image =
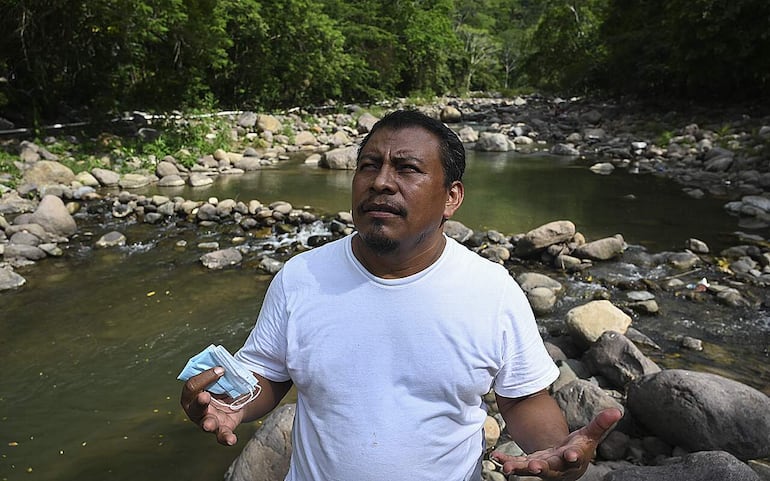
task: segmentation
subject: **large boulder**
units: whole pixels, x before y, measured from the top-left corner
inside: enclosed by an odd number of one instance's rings
[[[257,430],[225,474],[225,481],[271,481],[282,480],[288,472],[292,445],[291,434],[296,406],[292,404],[286,404],[273,411],[264,422],[261,428]]]
[[[704,451],[687,455],[680,458],[673,458],[661,465],[655,466],[636,466],[614,470],[605,475],[601,480],[605,481],[647,481],[651,480],[660,481],[760,481],[759,477],[748,465],[743,463],[728,453],[719,451]]]
[[[606,331],[600,337],[583,356],[583,360],[593,373],[601,375],[610,381],[616,388],[623,388],[627,383],[645,375],[656,373],[662,369],[644,355],[630,340],[620,333],[612,331]]]
[[[27,190],[34,189],[40,191],[46,186],[55,185],[69,185],[75,180],[76,176],[70,168],[58,162],[43,160],[37,162],[29,169],[24,172],[22,183],[28,186]]]
[[[637,379],[628,385],[627,405],[636,420],[659,437],[674,445],[678,445],[691,451],[714,450],[726,451],[743,460],[770,457],[770,398],[759,391],[741,383],[714,374],[675,369],[663,371]]]
[[[328,151],[324,154],[319,162],[319,166],[324,168],[344,170],[352,170],[356,169],[358,148],[354,146],[349,146]]]
[[[63,202],[59,197],[51,195],[47,195],[43,197],[34,213],[30,216],[27,223],[32,223],[41,225],[46,231],[56,235],[67,236],[74,234],[77,230],[76,222]]]

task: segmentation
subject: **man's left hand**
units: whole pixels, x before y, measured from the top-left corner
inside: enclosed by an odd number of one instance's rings
[[[614,427],[623,415],[620,410],[613,408],[602,411],[586,426],[569,434],[560,446],[534,452],[525,456],[511,456],[498,452],[494,452],[489,456],[503,465],[502,470],[505,475],[512,474],[530,476],[534,475],[546,480],[573,481],[583,475],[594,456],[597,446]]]

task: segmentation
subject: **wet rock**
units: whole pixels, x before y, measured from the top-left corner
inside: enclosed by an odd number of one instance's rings
[[[603,376],[611,382],[614,387],[621,389],[628,383],[642,376],[659,372],[661,368],[644,355],[628,338],[617,332],[609,331],[603,333],[600,337],[583,356],[584,361],[594,374]]]
[[[194,173],[189,176],[188,180],[188,184],[193,187],[201,187],[213,184],[213,179],[205,174],[198,173]]]
[[[567,312],[566,319],[567,329],[575,341],[587,347],[597,341],[605,331],[615,331],[623,334],[631,324],[631,317],[607,300],[598,300],[573,308]]]
[[[683,348],[695,351],[703,351],[703,344],[701,340],[688,336],[683,336],[680,341],[680,344]]]
[[[44,259],[47,255],[43,250],[36,246],[19,244],[6,244],[3,256],[5,260],[22,259],[33,261]]]
[[[95,244],[95,247],[100,248],[107,248],[119,246],[124,246],[126,243],[126,239],[125,235],[120,232],[116,231],[112,231],[100,237]]]
[[[571,221],[565,220],[561,220],[548,223],[526,233],[523,237],[518,240],[515,250],[515,256],[524,257],[543,250],[552,245],[570,240],[576,233],[575,225]]]
[[[253,435],[240,454],[228,469],[224,476],[225,481],[272,481],[284,478],[288,472],[292,447],[291,434],[296,406],[295,404],[286,404],[275,409],[267,418],[262,425]]]
[[[259,267],[263,271],[272,275],[277,274],[283,266],[284,263],[278,260],[265,256],[260,260]]]
[[[12,270],[8,268],[0,268],[0,291],[3,291],[17,288],[22,286],[26,283],[26,279]]]
[[[205,254],[200,257],[200,260],[204,266],[210,269],[222,269],[230,266],[239,265],[242,261],[242,254],[237,248],[229,248],[228,249],[224,249]]]
[[[503,246],[499,245],[491,245],[478,252],[483,257],[495,263],[502,264],[510,258],[510,251]]]
[[[686,243],[686,248],[694,253],[699,254],[709,254],[709,249],[708,245],[704,242],[694,238],[689,238]]]
[[[647,481],[651,480],[664,481],[761,481],[758,476],[751,468],[728,453],[721,451],[704,451],[686,455],[680,458],[673,458],[658,466],[635,466],[616,469],[605,475],[602,481]]]
[[[573,250],[572,255],[579,258],[601,261],[608,260],[618,256],[623,252],[625,245],[622,235],[618,234],[617,235],[593,241],[577,247]]]
[[[770,453],[770,398],[757,390],[738,382],[714,374],[672,369],[639,378],[628,385],[627,406],[635,419],[657,436],[671,444],[681,446],[691,451],[724,450],[743,460],[767,457]]]

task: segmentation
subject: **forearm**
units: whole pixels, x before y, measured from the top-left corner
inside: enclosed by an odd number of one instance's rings
[[[570,432],[563,414],[555,400],[544,390],[526,397],[513,399],[496,395],[498,407],[505,421],[508,432],[512,439],[527,453],[561,445]]]
[[[243,414],[242,423],[249,422],[262,418],[273,410],[287,394],[292,385],[292,381],[280,382],[271,381],[259,375],[255,374],[262,389],[260,394],[243,408]]]

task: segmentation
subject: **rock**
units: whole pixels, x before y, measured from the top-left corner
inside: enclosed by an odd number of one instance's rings
[[[355,170],[357,162],[358,147],[351,146],[331,150],[324,153],[319,163],[319,166],[324,168],[342,170]]]
[[[505,247],[501,245],[491,245],[478,252],[481,256],[493,262],[497,263],[502,264],[510,258],[510,251]]]
[[[457,132],[458,136],[463,143],[472,143],[477,141],[479,137],[478,131],[469,126],[467,126],[462,128]]]
[[[462,244],[469,240],[473,234],[473,230],[458,221],[451,220],[447,220],[444,224],[443,229],[444,233],[451,238]],[[352,223],[352,218],[351,218],[349,223]]]
[[[479,151],[507,152],[515,149],[510,139],[505,134],[490,132],[482,132],[479,136],[474,148]]]
[[[607,162],[600,162],[591,166],[589,169],[592,172],[601,175],[609,175],[615,170],[615,166],[611,163]]]
[[[251,128],[255,126],[258,120],[258,116],[255,112],[249,111],[245,111],[240,114],[237,119],[237,125],[244,128]]]
[[[0,291],[3,291],[17,288],[22,286],[26,283],[26,279],[12,270],[7,268],[0,268]]]
[[[17,191],[10,191],[2,196],[0,199],[0,214],[15,214],[33,212],[37,206],[32,200],[20,197]]]
[[[164,176],[159,180],[158,185],[160,187],[179,187],[185,185],[185,181],[180,175],[176,174],[172,174]]]
[[[657,436],[671,444],[680,446],[691,451],[724,450],[743,460],[768,457],[770,452],[770,398],[759,391],[741,383],[714,374],[672,369],[639,378],[628,385],[627,405],[636,420]]]
[[[282,124],[275,116],[262,114],[257,117],[256,124],[259,130],[264,132],[265,131],[276,133],[282,131]]]
[[[77,178],[70,168],[58,162],[43,160],[35,163],[30,169],[25,171],[22,179],[22,183],[27,185],[26,190],[42,190],[44,187],[52,185],[69,185]]]
[[[43,259],[47,257],[46,252],[36,246],[19,244],[6,244],[3,255],[5,260],[20,259],[25,259],[31,261],[35,261]]]
[[[224,476],[225,481],[269,481],[282,480],[288,472],[292,447],[291,434],[296,406],[295,404],[286,404],[275,409],[267,418],[262,425],[253,435],[240,454],[228,469]]]
[[[370,132],[374,125],[379,119],[373,115],[367,112],[365,112],[357,119],[356,124],[356,128],[359,133],[364,134]]]
[[[582,358],[593,374],[603,376],[612,383],[615,388],[622,389],[628,383],[642,376],[659,372],[661,369],[641,352],[630,340],[618,332],[606,331],[600,337],[590,348]]]
[[[120,175],[116,172],[110,170],[99,168],[93,168],[91,174],[98,180],[101,185],[109,187],[109,186],[117,186],[120,180]]]
[[[567,329],[575,341],[587,347],[597,341],[605,331],[615,331],[623,334],[631,324],[631,317],[607,300],[597,300],[573,308],[567,312],[566,319]]]
[[[44,196],[34,213],[32,214],[28,223],[35,223],[41,225],[46,231],[56,235],[67,236],[74,234],[77,230],[77,224],[62,200],[58,197],[51,195]]]
[[[569,156],[580,156],[580,151],[571,144],[560,144],[562,143],[554,145],[549,152],[554,155]]]
[[[284,263],[275,259],[265,256],[260,260],[259,268],[265,272],[272,275],[277,274],[283,266]]]
[[[192,173],[188,179],[189,185],[193,187],[201,187],[213,184],[213,179],[206,175],[198,173]]]
[[[156,167],[156,175],[160,178],[173,175],[179,176],[180,173],[177,167],[174,163],[167,161],[160,161]]]
[[[568,241],[575,235],[576,231],[575,225],[570,221],[562,220],[548,223],[526,233],[518,242],[515,249],[515,254],[520,257],[524,257],[540,251],[554,244]]]
[[[562,387],[553,396],[559,406],[564,413],[570,432],[587,425],[602,410],[610,408],[617,408],[622,412],[624,407],[598,386],[586,380],[578,379]]]
[[[456,123],[461,121],[462,115],[460,111],[456,108],[452,106],[446,106],[441,110],[440,115],[440,120],[445,123]]]
[[[571,255],[583,259],[587,259],[599,261],[609,260],[619,255],[623,252],[625,245],[622,235],[618,234],[614,236],[601,239],[581,245],[574,249]]]
[[[226,267],[236,265],[242,263],[242,254],[237,248],[229,248],[228,249],[224,249],[205,254],[200,257],[200,260],[204,266],[210,269],[222,269]]]
[[[95,244],[95,247],[100,248],[106,248],[120,246],[124,246],[126,242],[126,238],[124,234],[116,231],[112,231],[102,236]]]
[[[298,146],[311,145],[317,145],[318,141],[312,133],[308,131],[300,131],[295,134],[294,141],[294,145]]]
[[[686,248],[694,253],[699,254],[709,254],[709,249],[708,245],[704,242],[694,238],[689,238],[686,243]]]
[[[155,181],[155,178],[141,174],[133,173],[128,173],[123,175],[118,184],[121,188],[126,189],[135,189],[144,187],[150,184]]]
[[[635,466],[613,470],[604,476],[603,481],[647,481],[651,480],[660,481],[760,481],[759,477],[751,468],[728,453],[721,451],[704,451],[686,455],[680,458],[674,458],[667,460],[664,464],[655,466]]]
[[[501,431],[500,426],[496,420],[492,416],[487,416],[484,425],[484,434],[486,442],[486,446],[492,447],[496,445],[501,435]]]

